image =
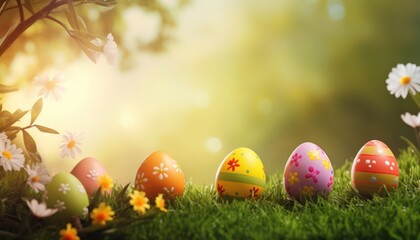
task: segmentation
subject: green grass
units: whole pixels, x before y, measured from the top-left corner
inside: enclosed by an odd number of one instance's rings
[[[152,211],[150,220],[134,221],[121,227],[115,225],[106,232],[89,235],[89,230],[81,234],[81,238],[110,239],[322,239],[420,239],[420,161],[417,156],[406,150],[401,153],[398,161],[400,169],[400,184],[398,189],[385,197],[375,196],[371,199],[365,199],[360,197],[353,192],[350,185],[350,173],[351,163],[348,162],[343,166],[335,170],[335,180],[333,190],[327,199],[320,199],[315,202],[308,202],[303,205],[294,201],[287,199],[281,183],[281,174],[276,174],[269,176],[267,189],[262,197],[257,200],[227,201],[218,197],[214,188],[209,186],[198,186],[188,183],[183,197],[175,200],[169,208],[169,212],[165,214],[158,214]],[[63,226],[41,226],[35,232],[27,237],[33,239],[58,239],[58,229]],[[115,196],[111,196],[107,201],[112,203],[117,209],[119,204],[114,202]]]

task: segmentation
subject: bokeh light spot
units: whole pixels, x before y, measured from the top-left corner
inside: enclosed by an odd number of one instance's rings
[[[211,137],[206,140],[206,147],[209,152],[216,153],[220,151],[222,147],[222,144],[219,138],[215,137]]]

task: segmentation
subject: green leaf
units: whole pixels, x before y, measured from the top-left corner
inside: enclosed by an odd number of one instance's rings
[[[1,14],[5,9],[9,1],[10,0],[5,0],[0,6],[0,16]]]
[[[9,111],[5,110],[3,111],[1,111],[0,114],[0,118],[8,118],[12,115],[11,114]]]
[[[78,41],[76,40],[79,44],[79,45],[82,49],[83,51],[86,55],[92,62],[96,63],[97,61],[94,54],[94,51],[88,48]]]
[[[24,4],[23,5],[30,13],[34,14],[34,11],[33,6],[31,0],[25,0]]]
[[[20,128],[18,127],[9,127],[5,132],[8,137],[8,139],[12,141],[13,140],[15,139],[20,130]],[[15,129],[16,128],[18,129]]]
[[[35,127],[40,131],[46,133],[55,134],[59,134],[59,132],[51,128],[46,127],[41,125],[34,125],[34,127]]]
[[[88,36],[91,34],[86,35],[85,33],[81,32],[72,31],[72,37],[81,44],[82,44],[89,49],[90,49],[93,51],[102,51],[101,47],[96,45],[92,43],[92,39],[93,41],[94,37]]]
[[[30,152],[29,151],[29,155],[32,160],[32,162],[42,163],[40,162],[42,162],[42,158],[40,154],[37,152],[34,153]]]
[[[37,151],[37,147],[35,142],[31,135],[25,130],[22,129],[23,138],[25,146],[28,151],[28,152],[32,153],[36,153]]]
[[[130,183],[128,183],[128,184],[124,186],[124,187],[118,194],[116,198],[116,201],[119,202],[123,202],[125,200],[126,196],[126,192],[130,185]]]
[[[412,148],[416,155],[420,157],[420,152],[419,150],[410,140],[403,136],[400,136],[401,139],[406,142],[408,146]]]
[[[1,84],[0,85],[0,94],[2,94],[12,92],[19,90],[19,88],[17,87],[8,86]]]
[[[41,111],[43,106],[43,102],[42,98],[39,98],[33,106],[31,112],[31,120],[30,125],[32,125],[39,115]]]
[[[77,20],[77,16],[73,2],[73,0],[69,0],[68,3],[69,14],[71,21],[72,23],[73,21],[74,26],[71,26],[78,31],[80,31],[80,28]],[[69,22],[70,24],[70,21]]]
[[[112,5],[114,5],[118,3],[118,1],[116,0],[95,0],[93,3],[101,6],[108,7]]]
[[[3,125],[4,126],[0,126],[0,132],[5,130],[21,119],[28,111],[23,111],[19,109],[12,114],[8,117]]]
[[[0,238],[3,239],[15,239],[19,237],[20,236],[14,233],[9,232],[1,230],[0,231]]]
[[[72,17],[70,12],[66,10],[65,13],[66,17],[68,21],[68,22],[73,29],[77,29],[77,25],[76,24],[78,23],[74,22],[74,21],[73,17]]]
[[[84,32],[88,32],[87,27],[83,19],[79,16],[77,16],[77,20],[79,24],[79,25],[82,29]]]
[[[0,198],[0,219],[3,218],[3,217],[5,213],[5,207],[4,203]]]
[[[99,187],[94,194],[92,199],[88,207],[89,212],[91,212],[95,207],[99,205],[100,195],[101,197],[101,187]]]

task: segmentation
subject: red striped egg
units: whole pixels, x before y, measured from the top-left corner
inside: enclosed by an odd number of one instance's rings
[[[351,183],[354,190],[364,197],[370,197],[376,193],[382,195],[387,191],[389,192],[394,190],[398,187],[399,173],[398,165],[394,155],[387,145],[380,141],[376,140],[373,140],[368,142],[360,149],[353,162],[351,174]]]

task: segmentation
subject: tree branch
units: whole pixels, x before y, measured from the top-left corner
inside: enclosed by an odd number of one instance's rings
[[[67,0],[63,0],[59,1],[55,0],[52,0],[50,3],[27,19],[22,22],[7,36],[6,36],[4,40],[0,46],[0,58],[17,38],[27,29],[38,20],[47,17],[50,12],[56,8],[61,6],[67,3]]]

